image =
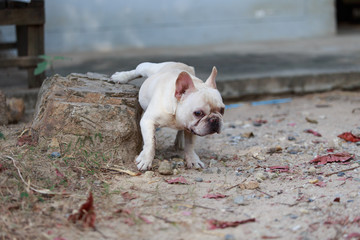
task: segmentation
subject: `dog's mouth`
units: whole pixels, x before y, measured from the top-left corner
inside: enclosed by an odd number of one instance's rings
[[[203,136],[210,135],[216,133],[220,133],[220,130],[215,131],[215,130],[213,131],[205,132],[201,134],[197,132],[192,128],[188,129],[185,129],[189,132],[190,132],[195,135],[199,136]]]

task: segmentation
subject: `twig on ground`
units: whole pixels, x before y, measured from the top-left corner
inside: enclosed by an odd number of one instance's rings
[[[356,166],[358,167],[355,167],[339,171],[334,172],[327,174],[325,174],[325,177],[328,177],[332,175],[337,174],[341,172],[345,172],[353,170],[359,168],[360,166]]]
[[[258,188],[254,189],[261,193],[266,195],[267,196],[271,198],[273,198],[273,196],[263,191]]]
[[[229,190],[238,186],[239,186],[244,183],[247,179],[246,177],[242,182],[227,188],[224,190]]]
[[[35,185],[30,183],[30,179],[26,182],[23,177],[20,170],[17,166],[16,164],[16,160],[13,158],[9,156],[5,156],[7,159],[12,160],[14,166],[17,170],[19,176],[24,184],[26,185],[27,189],[31,189],[31,190],[41,194],[48,195],[70,195],[70,193],[64,192],[60,193],[51,191],[47,189],[37,189],[30,185]]]
[[[101,169],[103,170],[114,171],[122,173],[125,173],[132,176],[138,176],[142,174],[140,172],[136,172],[138,173],[128,170],[119,168],[111,167],[102,167]]]
[[[158,219],[162,220],[167,223],[174,224],[178,223],[177,222],[166,219],[168,218],[158,216],[156,215],[151,215],[154,217]]]

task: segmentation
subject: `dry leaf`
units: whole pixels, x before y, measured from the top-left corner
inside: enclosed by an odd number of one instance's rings
[[[82,204],[78,212],[70,215],[68,219],[70,221],[74,223],[75,223],[79,220],[81,220],[83,221],[83,225],[84,227],[88,227],[95,228],[95,223],[96,215],[94,210],[93,201],[93,197],[91,192],[90,191],[87,201],[83,204]]]
[[[216,199],[228,197],[228,195],[224,195],[219,193],[214,193],[216,194],[207,194],[203,196],[203,198],[214,199]]]
[[[354,142],[359,142],[360,140],[360,138],[354,135],[350,132],[345,132],[339,135],[338,136],[338,137],[347,141]]]
[[[316,157],[316,158],[310,161],[310,163],[317,163],[317,165],[320,165],[325,164],[331,162],[344,162],[349,160],[353,158],[355,156],[345,152],[342,153],[330,154],[323,156]]]
[[[165,181],[170,184],[189,184],[185,178],[181,176],[179,177],[174,179],[170,179],[166,180]]]
[[[239,225],[251,222],[255,222],[255,218],[251,218],[249,219],[248,219],[240,221],[221,221],[213,219],[207,220],[207,222],[209,225],[209,230],[218,229],[222,229],[230,227],[236,227]]]

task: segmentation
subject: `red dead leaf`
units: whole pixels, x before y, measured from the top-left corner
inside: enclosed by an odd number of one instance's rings
[[[166,180],[165,181],[170,184],[189,184],[185,178],[181,176],[179,177],[174,179],[170,179]]]
[[[338,136],[338,137],[347,141],[354,142],[359,142],[360,140],[360,138],[354,135],[350,132],[345,132],[339,135]]]
[[[270,170],[268,171],[273,172],[289,172],[289,166],[273,166],[269,167]]]
[[[121,194],[124,199],[125,200],[130,201],[137,198],[137,196],[128,192],[122,192]]]
[[[203,196],[203,198],[214,199],[216,199],[228,197],[228,195],[224,195],[219,193],[214,193],[216,194],[207,194]]]
[[[83,225],[84,227],[88,227],[95,228],[95,223],[96,215],[94,210],[93,201],[93,197],[91,192],[90,191],[87,201],[83,204],[82,204],[78,212],[70,215],[68,219],[70,221],[74,223],[75,223],[79,220],[81,220],[83,221]]]
[[[344,162],[349,160],[353,158],[355,156],[345,152],[342,153],[330,154],[322,156],[317,157],[309,162],[312,163],[317,163],[317,165],[320,165],[325,164],[331,162]]]
[[[310,129],[307,129],[303,131],[306,133],[310,133],[314,135],[315,136],[319,137],[323,136],[319,133],[315,131]]]
[[[61,178],[64,178],[65,177],[64,174],[62,174],[56,167],[55,172],[56,170],[56,175]]]
[[[38,138],[36,136],[28,135],[24,135],[20,137],[19,138],[17,144],[17,146],[22,146],[26,144],[32,146],[36,146],[38,143]]]
[[[347,239],[360,239],[360,233],[356,232],[354,232],[349,234],[348,234],[346,238]]]
[[[321,187],[325,187],[328,185],[324,182],[320,181],[318,183],[317,181],[314,185]]]
[[[209,225],[209,230],[220,229],[222,229],[230,227],[236,227],[239,225],[251,222],[255,222],[255,218],[252,218],[248,219],[240,221],[235,221],[231,222],[227,221],[221,221],[213,219],[207,220],[207,222]]]

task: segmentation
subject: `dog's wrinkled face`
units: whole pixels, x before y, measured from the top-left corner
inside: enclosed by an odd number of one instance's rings
[[[216,74],[216,68],[214,68],[212,73],[207,81],[198,89],[194,85],[190,85],[183,94],[177,108],[176,117],[176,121],[182,123],[185,129],[196,135],[201,136],[216,133],[220,133],[223,123],[222,117],[224,113],[225,106],[222,100],[222,98],[219,92],[216,88],[215,80]]]
[[[221,97],[218,91],[214,89],[202,89],[202,90],[189,94],[182,104],[179,110],[180,117],[186,125],[186,129],[194,134],[201,136],[216,133],[220,133],[223,123],[222,117],[224,113],[224,105],[222,101]]]

